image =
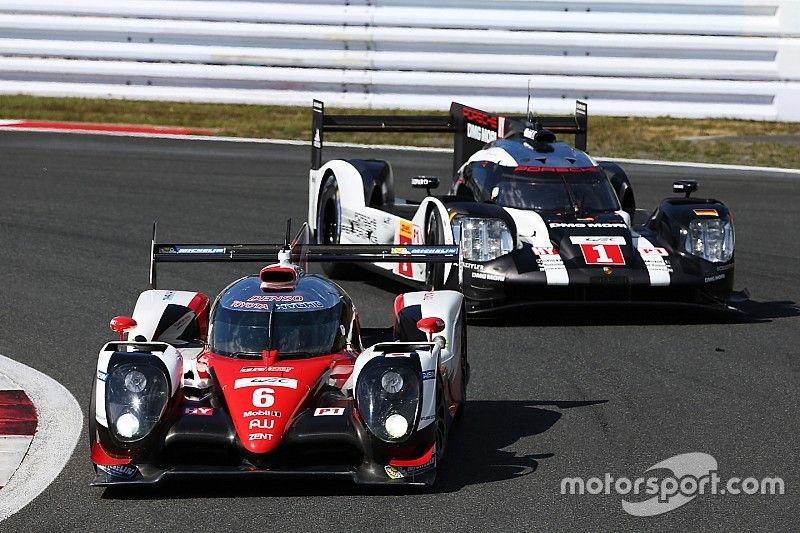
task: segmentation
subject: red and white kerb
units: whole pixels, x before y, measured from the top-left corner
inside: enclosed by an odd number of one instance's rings
[[[38,420],[36,411],[33,404],[24,391],[16,388],[14,384],[0,375],[0,488],[5,486],[22,461],[37,430]]]

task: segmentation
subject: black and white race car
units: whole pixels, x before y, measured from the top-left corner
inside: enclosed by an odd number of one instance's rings
[[[455,264],[375,263],[371,269],[428,289],[457,288],[466,296],[468,311],[473,314],[551,301],[677,302],[724,307],[732,291],[734,275],[734,230],[731,212],[720,200],[690,197],[698,182],[690,180],[674,182],[673,191],[683,195],[664,199],[652,214],[636,209],[632,187],[624,171],[614,163],[597,161],[585,153],[588,117],[585,103],[577,102],[575,116],[526,118],[501,117],[453,102],[448,116],[325,116],[323,102],[314,101],[312,125],[312,161],[309,180],[309,221],[319,244],[346,243],[460,245],[460,261]],[[411,176],[412,187],[427,189],[427,197],[418,203],[395,197],[391,164],[382,160],[349,159],[321,162],[325,131],[370,132],[453,132],[453,184],[446,195],[430,195],[440,182],[436,176]],[[556,134],[575,134],[575,147],[557,139]],[[341,273],[341,266],[330,264],[326,271],[333,276]]]

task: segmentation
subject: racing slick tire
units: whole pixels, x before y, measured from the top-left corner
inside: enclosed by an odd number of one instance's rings
[[[454,422],[458,422],[463,418],[463,414],[466,406],[467,396],[467,390],[470,374],[470,367],[468,359],[467,340],[466,313],[466,306],[462,304],[461,316],[462,324],[461,355],[461,370],[463,383],[460,398],[460,405],[459,405],[454,418]]]
[[[632,187],[625,171],[618,165],[612,162],[605,161],[598,164],[606,176],[617,194],[622,210],[628,213],[632,220],[636,209],[635,198]]]
[[[449,414],[445,400],[444,389],[441,382],[441,378],[437,378],[436,399],[436,421],[435,442],[436,448],[435,452],[436,462],[436,471],[440,470],[441,462],[445,453],[447,444],[449,425]]]
[[[340,228],[341,212],[338,183],[334,175],[330,175],[325,181],[321,189],[317,210],[317,220],[316,243],[321,244],[339,244],[341,232]],[[338,263],[321,263],[321,267],[326,275],[331,278],[346,278],[347,265]]]
[[[439,245],[444,244],[444,232],[442,228],[441,218],[438,211],[435,207],[430,207],[426,219],[425,244],[430,245]],[[444,285],[444,271],[445,267],[444,263],[427,264],[425,282],[426,290],[432,291],[442,289]]]

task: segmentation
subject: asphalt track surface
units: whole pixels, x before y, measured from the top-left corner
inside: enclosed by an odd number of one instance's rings
[[[176,483],[154,490],[127,492],[88,487],[92,474],[85,432],[63,473],[35,501],[0,525],[3,531],[167,530],[178,531],[506,530],[795,529],[800,500],[798,373],[800,247],[798,243],[800,177],[789,175],[626,165],[640,205],[651,208],[670,191],[674,177],[700,177],[702,193],[725,200],[737,217],[737,288],[748,288],[753,299],[745,305],[753,319],[745,322],[675,309],[540,309],[470,327],[469,341],[472,378],[467,416],[452,438],[437,490],[432,493],[390,494],[365,492],[344,483]],[[286,218],[305,220],[309,152],[306,147],[13,132],[0,134],[0,352],[50,375],[67,386],[87,414],[97,351],[113,336],[106,326],[111,316],[130,313],[139,291],[146,289],[150,226],[158,218],[163,240],[204,241],[279,241]],[[560,482],[565,476],[639,476],[657,462],[685,452],[705,452],[717,458],[721,478],[779,476],[786,480],[785,496],[701,496],[680,508],[652,519],[629,516],[621,509],[621,495],[561,495]],[[160,287],[215,292],[234,276],[255,270],[255,265],[167,265],[160,268]],[[395,287],[389,282],[345,282],[368,325],[388,324]],[[400,196],[408,191],[407,180],[413,173],[448,175],[449,161],[445,154],[385,152],[392,161]],[[379,157],[355,149],[328,149],[326,159],[354,152]]]

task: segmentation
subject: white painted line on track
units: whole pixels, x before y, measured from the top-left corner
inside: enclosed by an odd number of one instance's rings
[[[53,129],[43,128],[10,128],[4,129],[0,122],[0,131],[9,131],[109,136],[185,140],[197,141],[284,145],[299,146],[310,146],[310,141],[286,139],[275,139],[193,135],[148,133],[138,132],[117,132]],[[754,172],[773,172],[800,176],[800,169],[736,165],[675,161],[669,161],[606,157],[594,157],[599,161],[611,161],[621,163],[662,166],[728,170]],[[326,147],[333,147],[387,150],[430,153],[452,153],[452,148],[410,146],[386,144],[363,144],[331,141],[323,143]]]
[[[218,136],[130,132],[109,131],[67,130],[59,128],[29,128],[25,127],[3,128],[0,122],[0,131],[19,132],[54,133],[126,137],[184,140],[214,142],[287,145],[296,146],[310,146],[310,141],[286,139],[255,138]],[[326,141],[324,145],[330,147],[377,149],[437,153],[449,153],[453,151],[449,148],[424,147],[384,144],[362,144],[330,141]]]
[[[21,363],[0,355],[0,372],[24,390],[35,406],[38,416],[38,427],[25,458],[8,483],[0,492],[0,521],[11,516],[33,500],[52,483],[67,463],[76,445],[83,426],[83,414],[78,403],[69,391],[58,382],[46,375]]]

